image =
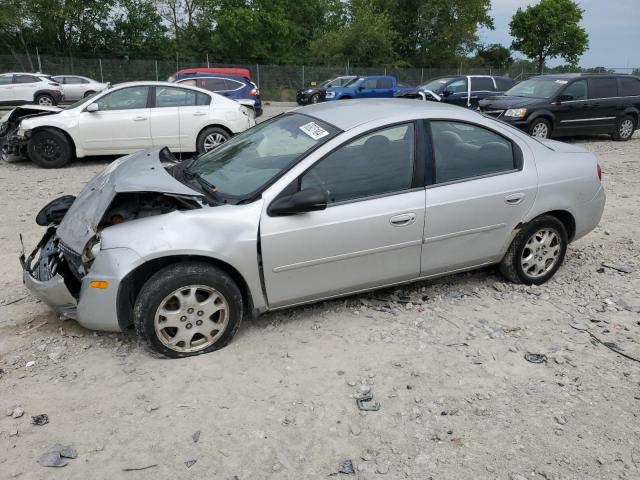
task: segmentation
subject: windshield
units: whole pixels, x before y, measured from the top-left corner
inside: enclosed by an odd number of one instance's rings
[[[84,97],[71,104],[64,108],[67,109],[72,109],[77,107],[83,104],[100,93],[103,93],[101,92],[96,92],[92,94]]]
[[[352,87],[356,86],[357,83],[364,80],[364,78],[354,78],[344,85],[344,87]]]
[[[287,114],[259,124],[197,159],[187,168],[186,173],[197,176],[212,186],[217,194],[234,198],[246,198],[259,191],[309,152],[336,135],[337,129],[316,119],[300,114]]]
[[[548,78],[533,78],[519,83],[504,93],[506,94],[504,95],[533,98],[551,98],[563,87],[568,83],[568,80]]]
[[[436,91],[442,89],[443,86],[453,80],[455,78],[441,78],[439,79],[435,79],[423,84],[418,86],[418,90],[425,90]]]

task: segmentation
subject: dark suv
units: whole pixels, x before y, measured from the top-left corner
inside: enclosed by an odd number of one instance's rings
[[[625,141],[630,139],[638,126],[640,110],[640,77],[621,74],[564,74],[538,76],[517,84],[502,96],[490,97],[480,102],[480,111],[498,118],[523,130],[534,136],[543,138],[575,135],[610,134],[614,139]]]
[[[449,103],[467,107],[476,108],[481,99],[506,91],[514,85],[514,81],[510,77],[479,75],[452,75],[433,79],[420,85],[411,91],[398,93],[396,97],[421,99]]]

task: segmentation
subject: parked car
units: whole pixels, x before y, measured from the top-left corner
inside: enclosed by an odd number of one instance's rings
[[[359,77],[352,75],[345,75],[324,81],[318,86],[313,86],[298,91],[296,95],[296,100],[299,105],[314,104],[324,100],[327,88],[347,86],[345,85]]]
[[[251,73],[249,69],[245,68],[209,67],[198,67],[194,68],[190,68],[178,70],[176,73],[168,78],[168,82],[173,82],[185,75],[202,74],[222,74],[239,76],[248,79],[246,80],[251,80]]]
[[[616,140],[626,141],[631,138],[638,125],[640,110],[640,77],[618,74],[562,74],[540,76],[521,82],[506,92],[504,96],[490,97],[480,102],[480,111],[500,119],[537,137],[543,138],[578,135],[609,134]]]
[[[63,98],[63,91],[61,85],[49,76],[37,73],[6,73],[0,75],[0,105],[18,105],[26,103],[33,103],[45,106],[56,106]]]
[[[259,90],[256,84],[244,77],[234,75],[218,74],[196,73],[192,74],[182,74],[177,76],[176,83],[194,86],[214,92],[232,99],[254,110],[256,119],[263,114],[262,104]]]
[[[327,89],[325,95],[324,100],[328,101],[364,98],[379,98],[392,97],[401,92],[410,90],[412,87],[404,85],[398,83],[396,77],[392,76],[364,76],[354,79],[349,83],[342,87],[332,87]]]
[[[109,84],[96,81],[86,77],[74,75],[57,75],[50,77],[55,81],[61,84],[63,91],[65,100],[75,101],[80,99],[105,90],[109,87]]]
[[[70,162],[74,156],[78,158],[95,155],[121,155],[144,149],[168,146],[173,152],[196,152],[203,153],[212,149],[255,124],[252,111],[232,100],[202,89],[165,82],[133,82],[123,84],[81,100],[63,110],[51,107],[18,107],[5,116],[0,127],[0,142],[4,157],[27,155],[35,164],[45,168],[59,168]]]
[[[436,78],[418,86],[417,89],[401,92],[396,97],[411,98],[449,103],[472,108],[476,108],[479,101],[490,96],[501,94],[513,86],[514,82],[511,78],[502,76],[470,75],[461,75]]]
[[[517,283],[540,284],[550,279],[562,264],[568,244],[588,234],[599,222],[606,202],[596,156],[581,147],[548,140],[538,141],[510,126],[474,111],[443,104],[425,105],[398,99],[373,99],[306,106],[262,123],[201,157],[179,163],[166,149],[140,152],[121,158],[89,182],[77,197],[67,196],[52,201],[37,215],[37,223],[48,228],[33,254],[22,257],[25,284],[34,295],[55,310],[90,329],[118,331],[133,327],[150,346],[171,358],[210,352],[226,345],[236,333],[242,318],[281,308],[497,264],[507,279]]]

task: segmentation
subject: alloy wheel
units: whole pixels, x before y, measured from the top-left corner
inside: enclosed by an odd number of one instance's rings
[[[530,237],[524,247],[520,261],[523,272],[531,278],[538,278],[543,276],[553,269],[559,259],[561,250],[561,237],[555,229],[545,228],[539,230]]]
[[[634,124],[632,120],[630,119],[626,119],[620,124],[619,131],[619,135],[621,139],[626,139],[630,137],[633,133],[634,129]]]
[[[189,285],[173,291],[163,299],[155,314],[154,324],[157,337],[163,345],[174,351],[182,353],[194,353],[205,349],[217,341],[227,328],[230,310],[228,303],[222,294],[212,287],[203,285]]]
[[[38,99],[38,104],[42,106],[53,106],[53,102],[51,98],[47,96],[43,96]]]
[[[541,138],[548,138],[549,134],[549,130],[547,125],[545,123],[541,122],[537,124],[536,124],[533,129],[531,135],[531,136]]]
[[[205,137],[204,143],[204,147],[205,153],[215,148],[226,141],[225,136],[220,133],[211,133]]]

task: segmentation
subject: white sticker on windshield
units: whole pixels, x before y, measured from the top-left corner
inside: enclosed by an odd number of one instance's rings
[[[568,81],[564,80],[556,80],[555,83],[561,84],[563,85],[568,83]]]
[[[329,132],[325,130],[314,122],[310,122],[298,128],[310,137],[315,140],[319,140],[319,139],[329,135]]]

